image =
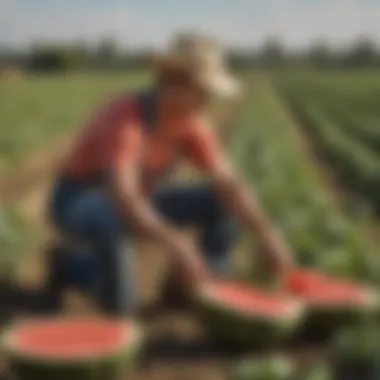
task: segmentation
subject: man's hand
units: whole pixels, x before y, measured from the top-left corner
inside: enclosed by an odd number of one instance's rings
[[[156,212],[142,194],[140,190],[138,178],[135,171],[131,169],[126,173],[123,171],[115,171],[112,176],[109,189],[112,197],[125,220],[127,225],[164,245],[168,252],[172,254],[175,264],[178,269],[180,274],[184,279],[184,283],[188,283],[192,287],[206,277],[206,267],[199,251],[189,239],[172,226]]]
[[[292,267],[292,257],[291,250],[287,245],[284,239],[263,212],[256,198],[243,182],[234,174],[227,164],[222,165],[224,166],[219,166],[213,173],[215,187],[226,207],[230,209],[254,235],[257,235],[261,241],[264,250],[266,254],[265,258],[269,266],[278,273],[281,273],[288,270]]]
[[[180,279],[183,280],[183,284],[189,284],[191,288],[195,287],[201,282],[207,278],[208,276],[207,268],[202,257],[200,253],[192,242],[186,237],[176,237],[172,242],[172,250],[175,256],[175,264],[176,268],[179,272]]]
[[[261,239],[264,247],[273,266],[278,270],[284,270],[291,265],[291,259],[290,249],[286,247],[284,241],[274,229],[266,218],[252,192],[235,173],[222,150],[220,145],[216,137],[212,132],[213,128],[208,127],[206,122],[196,124],[192,129],[186,145],[187,153],[192,160],[202,170],[204,170],[211,176],[216,192],[227,209],[237,216],[244,225]]]
[[[272,227],[268,227],[268,232],[263,233],[262,239],[263,247],[266,253],[266,257],[269,265],[271,269],[277,273],[284,273],[288,272],[293,268],[292,253],[290,249],[285,242],[284,238],[279,234],[279,232]]]

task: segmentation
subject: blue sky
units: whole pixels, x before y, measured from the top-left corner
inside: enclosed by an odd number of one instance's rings
[[[181,29],[197,29],[215,34],[226,43],[242,46],[255,46],[268,36],[279,35],[289,46],[296,48],[316,39],[324,39],[335,45],[343,45],[359,35],[367,35],[380,41],[380,0],[0,0],[0,44],[24,45],[35,40],[73,41],[80,40],[92,42],[103,36],[114,37],[123,46],[162,46],[170,35]]]

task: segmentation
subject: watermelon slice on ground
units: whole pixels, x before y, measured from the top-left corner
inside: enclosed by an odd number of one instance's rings
[[[307,306],[307,310],[304,329],[309,331],[313,330],[318,334],[324,332],[329,333],[334,331],[341,326],[353,322],[362,317],[371,316],[375,316],[379,305],[377,292],[365,286],[353,284],[343,280],[330,278],[322,274],[310,271],[304,271],[300,270],[289,275],[285,280],[285,287],[292,294],[305,302]]]
[[[3,346],[11,364],[10,370],[17,379],[28,380],[42,379],[80,380],[114,380],[122,378],[123,374],[131,368],[136,358],[141,341],[141,335],[138,328],[133,322],[99,319],[59,318],[55,319],[44,319],[28,320],[17,323],[8,329],[5,333],[2,340]]]
[[[196,299],[197,309],[204,324],[215,337],[229,343],[235,343],[239,347],[254,347],[271,345],[289,337],[297,328],[303,315],[303,303],[282,294],[277,294],[255,289],[245,285],[233,282],[216,280],[203,285],[199,290]]]

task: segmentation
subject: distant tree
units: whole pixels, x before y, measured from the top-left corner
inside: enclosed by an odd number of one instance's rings
[[[121,58],[118,46],[115,40],[111,38],[106,38],[99,42],[95,56],[96,65],[106,68],[107,67],[112,67],[116,66]]]
[[[262,62],[266,65],[271,66],[275,66],[280,65],[284,63],[286,59],[286,55],[284,47],[281,40],[277,37],[269,37],[266,41],[262,47],[260,55]]]
[[[134,50],[130,50],[123,55],[122,58],[122,62],[121,66],[129,69],[148,68],[150,65],[150,60],[152,56],[155,52],[150,49],[136,49]]]
[[[234,68],[238,69],[251,67],[257,65],[257,58],[254,50],[243,50],[233,49],[235,50],[230,50],[228,54],[228,60],[230,65]]]
[[[25,55],[21,51],[17,51],[4,46],[5,47],[0,47],[0,70],[5,69],[7,69],[11,67],[16,67],[20,68],[24,67],[25,59]]]
[[[379,53],[374,43],[371,39],[367,38],[360,38],[349,50],[344,59],[345,63],[351,66],[370,66],[374,65],[379,62]]]
[[[29,58],[29,62],[28,66],[30,70],[37,71],[55,71],[64,70],[66,67],[66,62],[65,58],[59,48],[53,47],[36,46],[32,48]]]
[[[308,57],[312,64],[316,65],[318,67],[324,67],[328,66],[332,64],[334,60],[333,54],[326,42],[322,41],[318,41],[312,45],[309,51]]]
[[[85,43],[81,42],[79,42],[72,47],[68,47],[67,52],[68,55],[70,59],[68,63],[71,65],[71,68],[76,69],[88,68],[91,64],[91,60],[92,60],[91,54]]]
[[[85,68],[89,65],[90,58],[88,53],[84,46],[80,44],[74,45],[43,45],[39,44],[32,47],[29,57],[29,69],[37,71],[50,71],[73,70]]]

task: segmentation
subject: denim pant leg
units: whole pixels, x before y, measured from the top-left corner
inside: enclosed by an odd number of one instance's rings
[[[236,235],[236,225],[230,216],[223,208],[209,182],[205,182],[196,184],[180,185],[167,188],[163,188],[157,191],[153,200],[156,207],[167,219],[179,226],[193,226],[200,227],[201,231],[201,239],[200,244],[205,254],[209,266],[217,275],[228,275],[229,269],[229,249]]]
[[[103,311],[112,314],[124,314],[132,311],[136,305],[137,298],[134,275],[136,271],[134,267],[132,247],[114,206],[103,192],[86,189],[65,202],[65,207],[61,207],[56,216],[57,221],[62,228],[71,235],[87,245],[93,257],[95,265],[95,295]]]

